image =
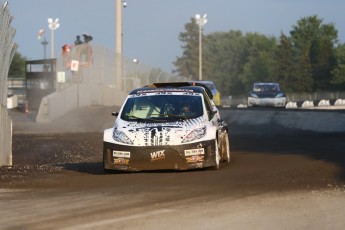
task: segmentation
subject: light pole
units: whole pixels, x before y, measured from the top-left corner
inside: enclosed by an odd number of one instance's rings
[[[204,14],[202,18],[200,15],[201,14],[196,14],[195,17],[196,23],[198,24],[199,28],[199,80],[202,80],[202,28],[207,22],[207,14]]]
[[[43,44],[44,50],[44,59],[46,59],[46,47],[48,44],[48,43],[45,38],[43,39],[45,40],[41,41],[42,46]]]
[[[44,40],[42,41],[41,42],[42,36],[45,32],[45,31],[44,29],[40,29],[38,33],[38,40],[40,40],[42,45],[44,49],[44,53],[43,54],[44,59],[46,59],[46,46],[48,45],[48,41],[47,43],[46,39],[44,35]]]
[[[138,84],[138,76],[139,66],[140,62],[139,59],[135,58],[131,60],[133,61],[132,62],[136,65],[135,80],[135,87],[139,87],[137,86],[141,84]]]
[[[127,2],[122,0],[116,0],[116,38],[115,57],[115,84],[117,88],[117,89],[122,90],[122,7],[127,7]]]
[[[59,18],[56,18],[54,21],[52,18],[48,18],[48,22],[49,28],[51,31],[51,57],[53,60],[54,56],[54,31],[59,28],[60,24],[59,23]]]

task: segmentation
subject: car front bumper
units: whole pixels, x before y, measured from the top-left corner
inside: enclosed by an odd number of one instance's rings
[[[185,170],[198,168],[211,167],[215,165],[215,140],[210,140],[197,143],[174,146],[128,146],[104,142],[103,155],[103,165],[105,170],[137,171],[150,170]]]
[[[272,98],[262,98],[248,97],[248,106],[262,106],[279,107],[285,107],[286,103],[286,97]]]

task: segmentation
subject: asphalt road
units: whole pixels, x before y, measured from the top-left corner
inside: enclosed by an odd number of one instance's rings
[[[276,135],[269,132],[242,132],[240,128],[256,128],[234,124],[236,129],[230,137],[231,153],[231,164],[222,166],[220,170],[170,171],[154,171],[134,173],[122,173],[104,174],[102,167],[102,132],[98,130],[97,121],[83,130],[81,125],[90,123],[79,117],[86,111],[78,111],[68,115],[71,123],[74,116],[79,118],[76,132],[68,125],[68,131],[62,132],[61,124],[65,118],[53,124],[38,125],[31,123],[30,118],[18,116],[14,120],[13,153],[13,167],[0,167],[0,229],[236,229],[345,229],[345,195],[345,133],[289,132],[285,135]],[[109,113],[109,108],[92,108],[88,113],[102,117]]]

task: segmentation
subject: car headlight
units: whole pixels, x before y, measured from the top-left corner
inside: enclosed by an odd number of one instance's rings
[[[280,97],[284,97],[284,94],[282,93],[280,93],[276,95],[276,98]]]
[[[250,96],[255,98],[259,98],[258,97],[256,94],[252,93],[251,92]]]
[[[113,134],[113,138],[115,141],[127,144],[133,144],[133,143],[124,132],[116,130],[114,130]]]
[[[205,136],[206,132],[206,127],[201,127],[203,128],[199,128],[192,131],[182,140],[182,143],[185,143],[193,141],[201,138]]]

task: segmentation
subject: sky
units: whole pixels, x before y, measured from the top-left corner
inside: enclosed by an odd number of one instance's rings
[[[227,32],[231,30],[239,30],[244,33],[254,32],[270,36],[279,37],[281,32],[287,35],[301,18],[316,15],[326,24],[333,23],[338,31],[338,37],[341,43],[345,41],[345,1],[341,0],[212,0],[127,0],[127,7],[122,9],[123,57],[130,59],[137,59],[143,64],[170,72],[174,69],[173,62],[182,54],[181,43],[178,39],[179,33],[185,31],[184,26],[197,14],[207,14],[208,21],[203,28],[205,35],[215,32]],[[111,51],[115,51],[115,24],[116,0],[8,0],[10,13],[14,18],[11,25],[17,30],[14,40],[19,46],[17,51],[30,60],[43,59],[44,49],[38,37],[38,31],[42,28],[46,31],[43,35],[49,43],[47,47],[47,57],[51,56],[51,32],[48,26],[47,18],[59,18],[60,27],[54,33],[54,55],[59,55],[61,47],[65,44],[73,45],[77,34],[89,33],[93,38],[92,43],[107,48]]]

